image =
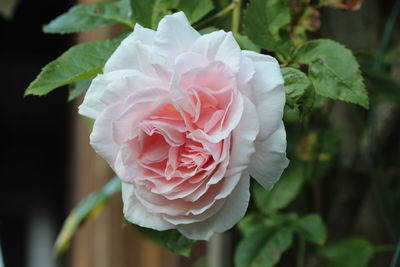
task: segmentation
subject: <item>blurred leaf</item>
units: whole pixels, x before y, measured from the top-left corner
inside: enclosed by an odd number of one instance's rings
[[[71,101],[87,91],[92,81],[92,79],[88,79],[86,80],[81,80],[76,82],[72,84],[71,85],[69,89],[68,101]]]
[[[173,10],[177,9],[179,4],[179,0],[130,0],[133,17],[138,23],[145,27],[155,29],[160,21],[165,15],[172,14]],[[200,16],[198,15],[206,9],[202,9],[200,10],[194,11],[196,16]],[[186,6],[190,6],[188,2]]]
[[[0,15],[6,19],[11,19],[14,13],[16,7],[19,2],[19,0],[0,0]]]
[[[267,215],[275,212],[287,206],[291,201],[295,199],[301,188],[303,183],[303,165],[299,163],[292,161],[282,175],[278,182],[270,192],[266,190],[257,184],[255,184],[254,189],[253,195],[256,203],[260,210]]]
[[[236,40],[241,48],[241,49],[245,50],[249,50],[254,51],[260,54],[261,48],[252,42],[247,36],[236,33],[234,36]]]
[[[261,230],[255,231],[242,239],[236,249],[234,257],[235,267],[267,267],[274,266],[280,259],[283,252],[289,248],[293,240],[293,235],[291,231],[284,228],[262,228]]]
[[[315,92],[320,95],[329,98],[336,99],[361,105],[367,109],[369,105],[368,95],[366,91],[362,76],[360,72],[358,63],[354,57],[351,51],[346,48],[342,45],[334,41],[327,39],[320,39],[310,41],[301,46],[296,52],[293,60],[298,63],[309,64],[308,74],[311,81],[315,88]]]
[[[285,83],[284,84],[286,92],[286,100],[288,103],[292,103],[293,106],[298,102],[303,95],[305,91],[310,85],[310,81],[307,76],[306,74],[299,70],[291,67],[287,67],[285,68],[281,68],[281,71],[284,78]]]
[[[104,207],[105,203],[110,199],[110,197],[121,190],[121,183],[118,177],[114,177],[100,190],[90,195],[85,199],[78,204],[71,212],[65,221],[61,231],[59,234],[54,247],[54,252],[57,257],[62,254],[68,249],[71,240],[76,231],[79,227],[86,219],[95,218],[101,212]]]
[[[326,241],[327,235],[325,226],[322,220],[319,215],[315,214],[311,214],[301,218],[295,222],[296,228],[299,233],[303,236],[303,238],[309,241],[319,245],[323,245]]]
[[[311,6],[307,6],[304,4],[305,6],[299,5],[297,18],[293,19],[291,25],[290,24],[291,30],[291,38],[293,43],[297,46],[304,43],[308,40],[307,31],[315,31],[319,29],[321,24],[320,19],[320,14],[317,8]],[[291,11],[293,12],[293,8]]]
[[[348,10],[353,11],[360,9],[360,8],[362,4],[362,0],[320,0],[320,5],[335,8]]]
[[[71,8],[68,12],[61,15],[42,28],[45,33],[70,33],[93,30],[94,29],[111,24],[121,23],[133,28],[134,25],[130,16],[131,12],[128,0],[123,0],[121,1],[116,1],[102,2],[78,5]]]
[[[253,42],[261,47],[271,51],[278,51],[283,54],[283,45],[282,47],[283,40],[280,34],[280,29],[284,26],[290,23],[291,19],[287,1],[283,0],[252,0],[245,11],[244,22],[246,34]]]
[[[213,10],[214,6],[213,2],[210,0],[182,0],[179,2],[178,9],[182,11],[183,11],[188,18],[191,23],[194,23],[198,21],[202,18],[212,10]]]
[[[186,257],[190,257],[191,249],[195,241],[187,238],[181,234],[176,230],[159,231],[148,228],[141,227],[136,225],[137,229],[145,236],[157,244],[161,245],[161,246],[165,247],[171,251],[179,254]]]
[[[363,238],[359,237],[351,237],[328,245],[318,250],[318,255],[328,261],[330,267],[362,267],[366,266],[373,256],[374,252],[374,248],[373,245]]]
[[[191,267],[207,267],[207,259],[204,255],[203,257],[198,258],[195,262]]]
[[[206,34],[216,31],[221,30],[215,27],[207,27],[205,28],[204,28],[200,30],[199,29],[199,33],[203,35]]]
[[[239,229],[243,236],[247,236],[253,232],[261,227],[265,226],[264,223],[264,218],[259,214],[255,213],[251,213],[242,218],[237,225]]]
[[[380,70],[376,70],[372,68],[364,67],[362,70],[365,76],[368,91],[369,91],[370,95],[376,102],[389,101],[391,102],[396,101],[396,102],[400,101],[400,85],[392,78],[390,74],[384,71]]]
[[[62,86],[81,80],[92,78],[101,73],[105,63],[120,43],[122,39],[118,38],[113,40],[105,40],[89,42],[77,45],[72,47],[55,60],[44,67],[36,78],[29,86],[24,95],[45,95],[55,89]]]
[[[147,1],[139,0],[130,0],[131,9],[132,11],[132,15],[135,21],[144,27],[151,28],[152,28],[152,18],[154,6],[156,2],[156,0],[145,0]]]

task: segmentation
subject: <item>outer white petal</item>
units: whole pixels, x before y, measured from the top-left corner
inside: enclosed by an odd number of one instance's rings
[[[105,73],[117,70],[126,69],[135,69],[139,70],[144,73],[153,74],[154,70],[151,63],[159,63],[159,60],[155,56],[152,49],[153,42],[155,31],[148,29],[144,28],[138,24],[136,24],[134,32],[124,39],[108,60],[105,65],[104,70]]]
[[[273,186],[279,179],[283,171],[288,165],[289,161],[286,157],[286,134],[283,122],[280,122],[279,128],[267,139],[263,141],[256,141],[256,153],[252,155],[251,163],[248,169],[250,175],[254,178],[266,189],[270,190]]]
[[[157,31],[154,42],[154,51],[159,54],[169,59],[169,63],[172,64],[177,56],[182,53],[187,52],[191,46],[200,35],[195,29],[193,29],[183,12],[179,12],[172,15],[165,16],[160,22],[158,26]]]
[[[279,64],[276,59],[270,56],[260,54],[250,51],[243,51],[243,56],[252,60],[256,71],[253,77],[252,83],[254,92],[254,97],[253,102],[255,103],[260,119],[260,132],[257,139],[261,141],[267,138],[276,131],[282,119],[285,99],[284,81],[280,69]]]
[[[241,174],[240,180],[233,192],[227,197],[224,204],[221,208],[215,215],[204,221],[196,223],[177,225],[177,230],[187,237],[196,240],[208,240],[215,233],[221,233],[233,227],[244,215],[247,209],[250,197],[249,186],[249,176],[246,171]]]
[[[231,32],[225,32],[222,30],[203,35],[199,38],[196,41],[192,46],[191,51],[201,54],[205,56],[211,61],[220,61],[229,66],[231,70],[236,73],[239,70],[241,61],[241,51],[239,46],[235,40]]]
[[[79,113],[95,120],[99,115],[107,106],[119,101],[123,98],[139,89],[145,89],[149,87],[157,86],[161,85],[160,81],[150,78],[135,70],[130,70],[120,70],[98,75],[92,82],[86,94],[83,102],[79,107]]]
[[[115,142],[113,138],[112,121],[121,113],[123,108],[121,103],[116,103],[103,111],[98,117],[95,121],[90,137],[90,143],[97,153],[103,157],[109,164],[113,168],[119,149],[119,145]]]
[[[230,176],[235,174],[240,173],[247,168],[250,162],[251,156],[254,154],[255,150],[254,142],[259,132],[259,120],[256,109],[253,103],[245,96],[243,96],[243,105],[244,107],[242,117],[236,128],[232,131],[231,144],[231,148],[229,165],[227,171],[226,176]]]
[[[149,213],[142,205],[138,200],[135,195],[134,190],[134,185],[122,182],[122,190],[123,208],[123,212],[126,219],[131,222],[140,226],[155,229],[159,231],[162,231],[175,228],[175,226],[169,223],[163,219],[161,215],[154,213]]]

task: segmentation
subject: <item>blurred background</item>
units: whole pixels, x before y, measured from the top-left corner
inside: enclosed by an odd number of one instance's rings
[[[78,232],[70,251],[59,259],[55,260],[51,251],[56,237],[70,209],[88,194],[104,185],[112,173],[105,163],[94,154],[88,143],[89,126],[83,118],[77,116],[76,108],[80,101],[67,103],[67,88],[53,92],[45,97],[23,97],[24,90],[46,64],[60,55],[74,43],[110,37],[116,29],[106,28],[77,35],[54,35],[42,33],[42,26],[60,14],[65,12],[76,2],[68,0],[18,1],[0,0],[0,50],[1,110],[0,117],[1,133],[0,226],[0,244],[6,267],[65,267],[190,266],[206,254],[207,249],[205,243],[197,242],[190,259],[179,257],[145,240],[131,227],[122,227],[121,201],[117,195],[96,221],[88,221]],[[331,170],[323,180],[318,180],[300,201],[310,203],[314,210],[321,214],[327,225],[330,239],[334,240],[350,235],[363,235],[375,244],[393,244],[398,240],[400,228],[400,92],[400,30],[399,16],[392,12],[400,3],[396,0],[364,0],[362,8],[355,12],[327,9],[321,9],[322,28],[319,35],[335,39],[354,50],[363,67],[367,85],[372,101],[371,109],[366,111],[352,105],[337,102],[333,105],[330,120],[334,128],[342,130],[342,136],[336,147],[340,150]],[[227,259],[234,246],[235,232],[228,241],[214,241],[226,245],[221,252],[217,247],[208,247],[209,254],[218,253]],[[375,257],[369,266],[389,266],[395,247]],[[385,32],[388,20],[392,15],[394,28],[389,33]],[[302,211],[302,205],[292,205],[287,209]],[[293,266],[291,260],[284,260],[279,266]],[[305,266],[320,266],[311,261]]]

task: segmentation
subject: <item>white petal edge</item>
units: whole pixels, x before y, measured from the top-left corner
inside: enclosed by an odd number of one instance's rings
[[[149,213],[142,205],[136,197],[134,191],[135,190],[134,185],[122,182],[122,191],[123,209],[124,217],[130,222],[143,227],[151,228],[160,231],[168,230],[176,227],[163,219],[161,215],[154,213]]]
[[[241,174],[240,180],[233,192],[225,199],[225,203],[215,215],[204,221],[185,225],[177,225],[177,230],[188,238],[196,240],[209,240],[214,233],[221,233],[233,227],[244,215],[247,209],[250,197],[249,187],[250,183],[250,178],[248,173],[245,171]]]
[[[254,64],[255,72],[252,82],[254,97],[253,102],[255,103],[260,119],[260,132],[257,138],[260,141],[264,140],[276,131],[283,116],[283,110],[285,102],[285,96],[284,81],[281,73],[279,64],[276,59],[270,56],[260,54],[250,51],[242,51],[242,55],[252,60]]]
[[[178,55],[188,51],[191,46],[196,40],[200,35],[190,24],[188,20],[183,12],[178,12],[171,15],[165,16],[159,23],[155,37],[154,42],[154,51],[159,54],[169,59],[168,63],[172,65],[175,59]]]
[[[256,141],[256,153],[252,156],[250,164],[248,170],[251,176],[256,179],[256,181],[266,189],[271,190],[274,185],[279,179],[284,170],[288,166],[289,162],[286,156],[286,145],[287,147],[285,127],[281,120],[279,127],[270,137],[263,141]]]

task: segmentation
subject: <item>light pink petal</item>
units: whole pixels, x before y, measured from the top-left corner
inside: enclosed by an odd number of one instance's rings
[[[216,214],[208,219],[201,222],[196,222],[189,224],[183,224],[177,225],[177,230],[187,237],[196,240],[209,240],[214,233],[221,233],[233,227],[244,215],[247,209],[250,197],[249,186],[249,176],[247,172],[243,172],[242,174],[236,174],[240,176],[239,182],[232,193],[226,198],[224,204]]]
[[[159,23],[155,37],[154,42],[154,51],[159,54],[169,59],[169,63],[172,65],[178,55],[188,51],[191,46],[196,40],[200,35],[196,30],[192,28],[189,22],[183,12],[179,12],[172,15],[168,15],[163,18]]]
[[[122,197],[124,205],[123,210],[124,215],[127,220],[135,224],[140,226],[154,229],[160,231],[162,231],[175,228],[175,226],[163,219],[161,215],[159,214],[149,212],[148,209],[143,206],[137,199],[134,192],[134,186],[131,184],[122,183]]]
[[[161,63],[159,62],[163,60],[153,53],[152,45],[155,33],[154,31],[144,28],[137,24],[136,24],[134,32],[124,39],[108,60],[105,65],[104,70],[105,73],[117,70],[126,69],[135,69],[149,75],[154,75],[154,69],[151,64]]]
[[[254,92],[254,99],[252,99],[256,106],[260,119],[260,132],[257,139],[261,141],[267,138],[276,131],[282,119],[285,100],[285,92],[283,84],[284,82],[280,70],[279,63],[273,57],[256,53],[251,51],[243,51],[243,56],[252,60],[256,71],[254,75],[252,83]]]
[[[191,51],[198,53],[207,57],[209,61],[221,61],[229,67],[232,72],[237,73],[240,67],[241,57],[241,51],[239,46],[235,40],[231,32],[225,32],[222,30],[203,35],[199,38],[196,41],[192,46]]]
[[[227,171],[226,176],[230,176],[235,174],[240,173],[247,168],[251,161],[251,157],[255,151],[255,147],[254,142],[259,132],[259,117],[257,113],[256,109],[253,103],[245,96],[243,96],[244,102],[244,108],[241,120],[237,126],[232,132],[231,140],[230,159],[229,165]]]
[[[256,153],[252,157],[251,162],[248,169],[251,176],[256,179],[259,184],[260,184],[266,189],[270,190],[273,186],[279,179],[283,171],[288,165],[289,161],[286,157],[286,134],[284,126],[282,122],[281,122],[279,127],[270,137],[263,141],[256,142]]]
[[[193,69],[206,67],[209,63],[209,60],[204,56],[200,54],[191,52],[186,52],[177,56],[175,60],[174,69],[180,75]]]
[[[119,116],[122,111],[122,107],[121,102],[107,108],[99,115],[95,121],[90,137],[90,143],[97,153],[103,157],[109,164],[113,168],[119,149],[119,145],[114,141],[112,129],[112,122],[116,116]]]

